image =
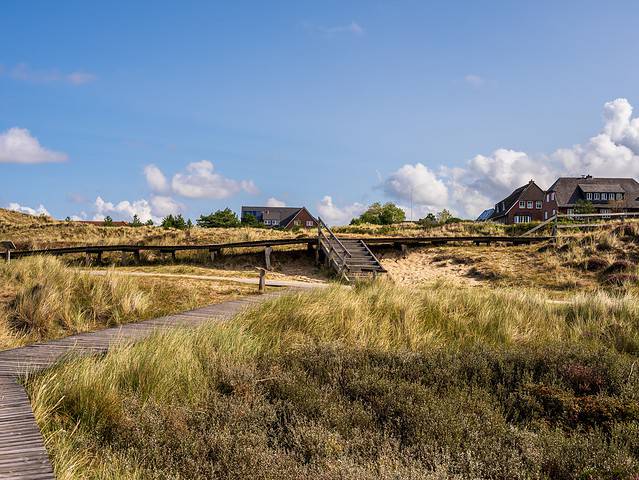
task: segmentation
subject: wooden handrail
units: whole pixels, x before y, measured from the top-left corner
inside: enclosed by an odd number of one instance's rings
[[[318,218],[318,231],[321,232],[321,227],[324,226],[324,227],[329,233],[332,238],[333,239],[339,244],[344,251],[348,257],[351,257],[352,255],[330,228],[319,216]]]

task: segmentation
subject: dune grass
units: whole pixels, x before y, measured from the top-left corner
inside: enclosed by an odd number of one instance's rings
[[[78,359],[26,380],[36,415],[43,432],[59,478],[264,478],[424,478],[586,478],[633,479],[639,472],[639,373],[636,364],[639,351],[639,307],[633,291],[579,295],[567,303],[548,302],[541,291],[511,289],[455,288],[443,283],[410,291],[382,281],[349,289],[339,287],[285,296],[246,312],[226,324],[172,332],[100,357]]]
[[[59,258],[36,256],[0,264],[0,350],[48,339],[56,338],[158,316],[198,307],[252,292],[254,289],[247,286],[179,279],[130,278],[108,271],[102,276],[91,275],[78,269],[67,266]]]

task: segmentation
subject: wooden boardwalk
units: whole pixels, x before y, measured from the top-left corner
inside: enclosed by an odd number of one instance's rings
[[[0,352],[0,479],[6,480],[47,479],[55,478],[41,434],[35,421],[28,396],[18,381],[20,377],[50,367],[68,355],[104,354],[111,346],[135,342],[143,339],[156,332],[181,327],[195,327],[212,320],[221,321],[229,319],[245,308],[252,306],[281,295],[282,291],[275,291],[262,295],[248,296],[173,315],[72,336],[61,339]]]

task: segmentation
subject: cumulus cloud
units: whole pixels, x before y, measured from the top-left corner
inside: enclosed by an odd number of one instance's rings
[[[41,204],[35,209],[30,207],[21,205],[18,203],[12,202],[6,207],[10,210],[27,214],[32,215],[41,215],[50,216],[50,214],[45,207]]]
[[[407,164],[403,166],[389,176],[384,182],[383,187],[385,192],[390,196],[394,198],[410,202],[412,200],[413,204],[434,207],[445,206],[448,202],[448,191],[447,187],[441,179],[437,178],[436,174],[423,164],[418,163],[414,165]]]
[[[83,71],[74,71],[66,73],[60,71],[56,69],[42,70],[35,70],[25,63],[21,63],[7,70],[8,76],[14,80],[19,81],[41,84],[58,82],[67,83],[71,85],[78,86],[86,84],[95,81],[97,77],[95,74]],[[0,70],[0,74],[2,74],[3,70]]]
[[[341,225],[348,224],[352,218],[357,217],[366,210],[366,206],[357,202],[340,207],[334,204],[332,197],[327,195],[317,204],[317,210],[321,218],[329,225]]]
[[[65,153],[49,150],[41,146],[37,138],[33,137],[27,129],[15,127],[0,133],[0,163],[15,163],[30,164],[54,162],[61,162],[67,160],[68,156]]]
[[[253,195],[260,192],[252,180],[236,180],[227,178],[215,171],[213,163],[205,160],[188,164],[184,172],[176,173],[169,183],[163,172],[155,165],[147,165],[144,171],[148,185],[155,191],[159,193],[170,191],[181,196],[191,198],[199,198],[222,199],[230,197],[242,191]]]
[[[166,192],[169,188],[169,184],[164,174],[158,167],[153,164],[149,164],[144,168],[144,172],[147,183],[152,190],[158,192]]]
[[[266,200],[266,204],[264,204],[268,207],[282,207],[286,206],[286,203],[273,197],[271,197]]]
[[[412,191],[414,203],[420,207],[435,208],[446,206],[458,214],[473,217],[506,196],[514,189],[525,184],[532,178],[542,188],[548,188],[558,176],[579,176],[585,174],[608,177],[621,176],[639,177],[639,118],[633,118],[633,109],[628,100],[623,98],[607,102],[604,106],[602,131],[585,142],[568,148],[561,148],[549,154],[533,155],[511,149],[501,148],[488,155],[477,155],[460,168],[441,167],[434,171],[419,163],[413,165],[407,164],[390,174],[381,185],[389,197],[405,202]]]
[[[117,219],[132,220],[135,214],[144,223],[150,219],[157,223],[164,216],[181,212],[182,206],[169,197],[157,196],[152,197],[150,201],[143,199],[132,201],[124,200],[114,204],[114,203],[107,201],[98,196],[95,201],[95,213],[93,219],[99,221],[103,220],[107,216],[115,217]]]

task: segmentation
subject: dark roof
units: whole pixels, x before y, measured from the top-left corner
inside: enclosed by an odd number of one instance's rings
[[[634,208],[639,208],[639,184],[634,178],[604,178],[582,177],[561,177],[547,190],[550,192],[555,192],[555,197],[559,207],[563,207],[574,206],[578,200],[584,200],[582,192],[587,191],[583,189],[593,188],[592,192],[602,192],[611,191],[603,189],[613,185],[622,189],[614,192],[625,192],[624,201],[625,207]]]
[[[521,195],[528,186],[532,183],[530,183],[516,189],[508,196],[495,204],[498,205],[504,203],[504,208],[500,211],[498,213],[496,208],[490,217],[492,219],[501,217],[505,216],[510,209],[517,201]]]
[[[490,208],[485,210],[477,217],[476,221],[483,221],[487,220],[491,217],[494,212],[494,208]]]
[[[284,227],[288,226],[299,213],[304,210],[309,211],[304,207],[279,207],[257,206],[242,206],[242,217],[245,211],[257,211],[261,212],[264,220],[277,220],[280,226]],[[315,219],[315,217],[309,212],[310,216]]]
[[[596,192],[603,193],[601,192],[610,193],[608,192],[617,193],[623,193],[624,189],[618,184],[589,184],[579,183],[578,185],[583,192]]]

